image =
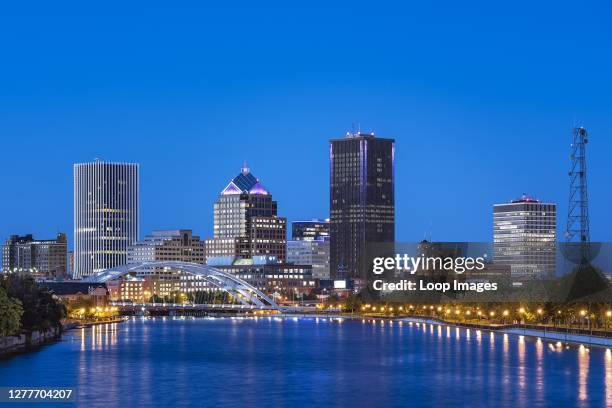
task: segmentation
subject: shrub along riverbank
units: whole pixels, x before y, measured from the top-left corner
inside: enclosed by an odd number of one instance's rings
[[[11,352],[43,343],[58,336],[62,329],[61,320],[66,316],[65,307],[56,300],[44,285],[40,285],[30,276],[26,274],[9,273],[3,275],[0,279],[0,353]]]

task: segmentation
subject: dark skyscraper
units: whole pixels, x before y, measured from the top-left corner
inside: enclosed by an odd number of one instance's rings
[[[364,262],[366,244],[393,243],[395,238],[394,185],[394,140],[377,138],[372,134],[348,133],[344,139],[334,139],[330,141],[330,211],[331,215],[330,234],[331,241],[330,270],[332,278],[365,278]]]

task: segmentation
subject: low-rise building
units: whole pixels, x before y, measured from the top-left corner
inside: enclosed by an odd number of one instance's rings
[[[110,298],[106,284],[102,283],[94,283],[78,281],[50,281],[43,284],[54,294],[52,295],[64,303],[68,305],[79,302],[89,302],[94,307],[106,307]]]
[[[181,229],[177,230],[156,230],[142,240],[137,242],[128,248],[127,264],[134,263],[157,261],[180,261],[204,264],[205,260],[204,255],[204,242],[200,240],[199,236],[193,234],[192,230],[186,229]]]
[[[233,258],[216,258],[210,259],[208,264],[220,270],[233,274],[258,289],[267,294],[284,293],[308,294],[318,288],[318,279],[313,276],[312,271],[312,265],[301,265],[281,263],[274,257],[270,256],[257,256],[249,259]]]
[[[330,244],[328,240],[292,240],[287,242],[287,263],[299,265],[312,265],[312,277],[319,279],[330,279]]]

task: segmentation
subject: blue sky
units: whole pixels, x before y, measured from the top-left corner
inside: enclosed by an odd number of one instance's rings
[[[577,123],[589,129],[589,192],[593,240],[612,241],[611,205],[612,99],[612,6],[607,1],[588,2],[366,2],[352,1],[330,5],[325,2],[258,2],[183,3],[173,7],[154,2],[126,5],[122,2],[45,4],[32,3],[0,10],[0,169],[3,196],[0,202],[0,236],[29,233],[44,237],[72,229],[72,163],[102,158],[109,161],[132,161],[141,163],[141,234],[157,228],[191,228],[203,236],[212,235],[212,206],[216,197],[245,161],[279,202],[279,213],[291,220],[328,216],[329,139],[342,136],[357,121],[363,130],[396,139],[396,179],[397,239],[406,241],[422,239],[425,233],[438,240],[491,240],[492,204],[527,194],[558,204],[558,224],[563,231],[567,211],[569,152],[572,126]]]

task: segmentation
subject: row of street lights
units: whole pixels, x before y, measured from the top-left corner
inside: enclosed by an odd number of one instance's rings
[[[412,305],[406,306],[381,306],[366,304],[361,306],[361,311],[365,313],[400,314],[405,313],[428,314],[432,316],[443,316],[447,318],[457,317],[465,320],[473,318],[482,319],[494,319],[500,315],[504,323],[512,316],[517,316],[522,323],[527,319],[539,321],[546,317],[553,322],[555,317],[558,322],[563,316],[567,316],[568,311],[557,310],[554,315],[547,314],[541,306],[532,312],[524,307],[517,308],[515,314],[509,309],[484,311],[480,307],[472,308],[459,308],[455,307],[427,305],[417,306]],[[581,309],[578,313],[581,319],[586,319],[590,328],[591,322],[597,316],[586,309]],[[605,327],[607,329],[609,321],[612,317],[612,310],[608,310],[599,317],[601,317]]]

